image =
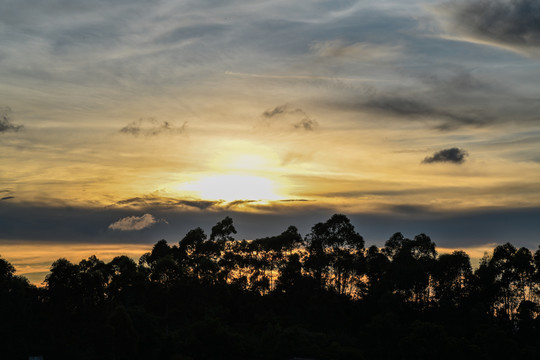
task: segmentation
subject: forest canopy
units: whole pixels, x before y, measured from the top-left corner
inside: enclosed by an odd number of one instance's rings
[[[175,244],[162,239],[137,261],[119,255],[106,264],[94,255],[75,264],[63,258],[54,261],[41,289],[32,285],[23,277],[15,275],[15,267],[0,257],[0,313],[3,325],[1,332],[3,358],[25,359],[37,354],[47,359],[212,359],[216,358],[283,359],[298,357],[317,359],[399,359],[507,358],[540,356],[540,247],[534,252],[508,243],[499,245],[482,259],[478,268],[473,271],[468,254],[462,251],[439,255],[434,242],[424,233],[410,239],[396,232],[381,247],[367,245],[345,215],[335,214],[325,222],[315,224],[304,238],[293,225],[278,234],[249,241],[235,239],[236,230],[229,216],[212,227],[209,237],[202,228],[192,229]]]

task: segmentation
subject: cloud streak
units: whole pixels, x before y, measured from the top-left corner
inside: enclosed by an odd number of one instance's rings
[[[136,231],[145,229],[150,227],[157,223],[163,223],[167,224],[167,221],[161,219],[157,219],[152,215],[148,213],[138,217],[136,216],[131,216],[123,218],[109,225],[108,228],[112,230],[127,231]]]
[[[199,200],[179,199],[168,197],[149,195],[137,197],[126,199],[116,202],[116,205],[121,206],[144,207],[168,208],[181,207],[203,210],[210,209],[222,203],[222,201],[204,200]]]
[[[402,51],[401,46],[397,45],[392,46],[384,45],[378,45],[365,42],[348,43],[342,40],[330,40],[326,41],[315,41],[310,48],[317,56],[324,58],[346,58],[359,59],[365,61],[394,60],[398,58],[402,55]]]
[[[480,126],[484,125],[488,122],[485,117],[472,111],[469,114],[450,111],[419,101],[413,98],[398,96],[379,96],[371,99],[363,104],[366,109],[379,112],[385,113],[404,118],[415,119],[419,119],[440,122],[434,127],[439,130],[450,130],[464,125],[473,126]]]
[[[462,35],[471,40],[520,51],[540,48],[540,3],[535,0],[472,0],[446,4],[444,12],[450,19],[449,29]]]
[[[435,163],[442,163],[447,162],[457,164],[462,164],[465,160],[468,154],[465,150],[459,148],[453,147],[454,148],[444,149],[436,152],[431,156],[425,157],[422,163],[428,164]]]

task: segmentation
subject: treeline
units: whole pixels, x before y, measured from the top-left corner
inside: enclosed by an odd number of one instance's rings
[[[438,255],[435,243],[424,233],[409,239],[397,232],[381,247],[367,247],[346,216],[337,214],[325,222],[316,224],[304,238],[293,225],[278,235],[249,241],[233,239],[236,232],[232,219],[227,217],[213,226],[209,237],[201,228],[192,229],[175,245],[161,239],[137,262],[126,256],[118,256],[107,264],[94,256],[75,264],[61,258],[53,263],[42,287],[31,286],[25,277],[16,276],[12,265],[0,258],[0,358],[17,359],[39,356],[49,359],[285,359],[297,357],[319,359],[506,359],[540,357],[540,247],[534,254],[527,248],[517,249],[509,243],[497,247],[482,259],[479,267],[473,271],[468,254],[462,251]]]

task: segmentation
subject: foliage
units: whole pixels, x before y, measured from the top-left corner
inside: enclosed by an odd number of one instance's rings
[[[15,273],[15,267],[0,257],[0,302],[2,358],[15,359],[41,354],[46,359],[214,359],[219,358],[252,359],[300,358],[325,359],[538,358],[540,354],[540,247],[534,254],[526,248],[517,249],[509,243],[497,246],[491,255],[486,255],[474,272],[467,254],[462,251],[438,255],[433,241],[423,233],[409,239],[399,232],[392,235],[382,248],[371,246],[364,249],[364,241],[345,215],[337,214],[324,223],[316,223],[304,239],[293,225],[278,235],[248,241],[233,239],[236,232],[231,218],[227,217],[213,227],[209,239],[201,228],[192,229],[175,245],[161,239],[137,262],[126,256],[119,256],[106,263],[93,256],[74,264],[62,258],[53,263],[44,288],[37,288]]]

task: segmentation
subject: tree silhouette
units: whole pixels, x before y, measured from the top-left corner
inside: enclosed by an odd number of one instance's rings
[[[341,214],[336,214],[324,223],[318,223],[312,227],[311,233],[306,236],[308,256],[305,263],[306,267],[311,273],[320,288],[330,287],[340,294],[344,293],[350,279],[352,275],[360,274],[360,267],[356,266],[362,261],[357,261],[356,257],[361,257],[364,244],[363,238],[354,229],[354,227],[346,216]]]
[[[68,314],[76,312],[80,306],[82,301],[82,295],[83,291],[80,279],[80,271],[78,265],[73,264],[65,258],[60,258],[51,265],[50,273],[46,276],[45,281],[48,290],[48,294],[51,300],[51,303],[55,305],[56,311]]]
[[[403,237],[402,233],[395,233],[385,244],[383,252],[389,256],[391,260],[391,264],[389,268],[389,276],[391,277],[394,291],[405,299],[404,300],[413,302],[421,306],[425,306],[431,299],[431,284],[433,268],[435,262],[436,254],[435,245],[427,235],[423,234],[416,235],[413,241]]]
[[[539,358],[540,354],[540,247],[534,252],[508,243],[497,246],[491,254],[486,254],[474,273],[468,256],[463,250],[437,256],[436,246],[429,236],[422,233],[409,240],[400,233],[393,234],[382,248],[373,245],[364,250],[364,241],[345,215],[336,214],[326,221],[315,224],[303,240],[296,227],[291,226],[278,235],[251,240],[234,240],[236,230],[230,217],[214,225],[209,239],[201,228],[192,229],[175,245],[170,245],[163,238],[136,262],[127,256],[117,256],[108,263],[91,256],[75,264],[63,258],[54,261],[42,289],[31,286],[25,278],[18,276],[10,263],[0,257],[0,342],[0,358],[25,359],[34,354],[41,354],[48,359],[204,359],[227,358],[272,359],[281,358],[346,359],[483,359]]]
[[[433,274],[435,285],[435,294],[442,306],[459,307],[468,295],[469,281],[472,274],[472,270],[469,257],[464,251],[455,251],[451,254],[444,254],[439,256],[434,268]]]

